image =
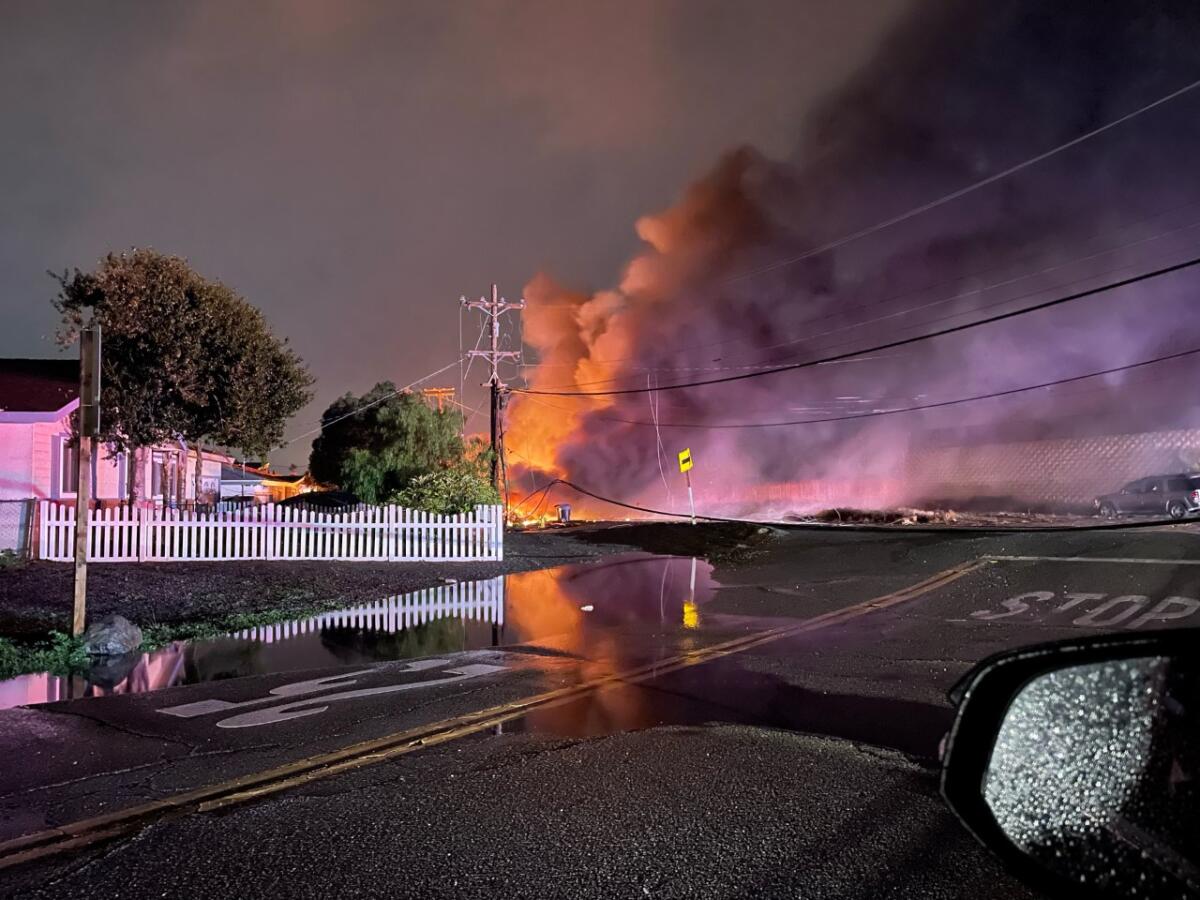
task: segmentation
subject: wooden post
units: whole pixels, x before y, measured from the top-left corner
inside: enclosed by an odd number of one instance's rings
[[[176,460],[175,473],[175,492],[177,499],[176,508],[182,511],[186,505],[186,480],[187,458],[186,445],[181,441],[181,449],[179,453],[175,455]]]
[[[89,537],[90,471],[92,438],[81,435],[79,439],[78,462],[78,482],[76,502],[75,540],[74,605],[72,635],[79,636],[84,631],[86,611],[87,559]]]
[[[91,487],[91,463],[93,438],[99,431],[100,357],[100,326],[94,325],[82,330],[80,336],[80,400],[78,422],[77,486],[76,497],[74,584],[72,635],[78,637],[85,630],[86,618],[87,562],[89,538],[89,514]]]
[[[195,445],[196,459],[194,477],[194,509],[200,509],[203,466],[203,444],[201,440],[197,440]]]
[[[136,508],[138,495],[139,461],[140,457],[139,448],[130,447],[127,451],[127,471],[126,475],[127,483],[128,506],[131,512]]]

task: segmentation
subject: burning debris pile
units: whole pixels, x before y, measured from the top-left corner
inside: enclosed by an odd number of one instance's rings
[[[868,510],[850,508],[842,509],[832,508],[807,516],[791,514],[784,517],[784,521],[842,524],[892,524],[896,525],[935,524],[953,525],[958,523],[960,517],[952,510],[922,510],[907,508]]]
[[[1190,93],[1039,164],[889,228],[868,228],[1121,117],[1194,78],[1200,7],[1190,3],[1126,4],[1100,14],[1085,0],[1046,5],[1032,0],[942,0],[916,9],[857,76],[810,117],[793,158],[771,161],[749,147],[732,150],[673,207],[636,222],[646,248],[628,263],[615,289],[585,294],[539,274],[526,288],[525,340],[540,360],[508,412],[511,484],[526,487],[564,476],[600,494],[656,509],[686,511],[686,494],[673,462],[678,448],[693,448],[698,502],[706,513],[746,514],[745,507],[805,512],[852,506],[895,510],[863,516],[951,517],[915,510],[922,448],[974,441],[1033,440],[1082,428],[1117,434],[1192,414],[1173,403],[1164,381],[1193,378],[1197,368],[1185,361],[1000,400],[896,414],[892,411],[1109,369],[1180,349],[1179,323],[1191,318],[1195,281],[1185,273],[1017,319],[917,345],[784,374],[756,377],[767,367],[863,349],[1160,267],[1186,256],[1200,227],[1200,207],[1185,195],[1200,134],[1200,92]],[[582,515],[629,514],[565,491]],[[666,386],[744,375],[729,383],[666,391]],[[785,486],[779,498],[746,499],[763,485]]]

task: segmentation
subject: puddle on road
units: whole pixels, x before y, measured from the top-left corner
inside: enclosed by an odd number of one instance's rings
[[[636,685],[623,685],[599,691],[559,706],[539,709],[503,726],[504,733],[524,732],[583,738],[668,725],[682,726],[725,723],[749,725],[825,735],[890,748],[915,756],[936,758],[939,738],[949,730],[954,714],[951,708],[888,698],[831,694],[807,690],[774,675],[744,670],[736,657],[727,657],[676,671]]]
[[[0,682],[0,709],[77,698],[152,691],[175,686],[253,675],[357,665],[538,641],[566,653],[586,654],[593,665],[615,665],[625,657],[618,633],[629,626],[676,630],[701,627],[702,607],[714,588],[708,564],[688,559],[630,553],[587,565],[573,565],[439,586],[309,618],[259,627],[216,639],[175,643],[152,653],[134,654],[77,676],[31,674]]]

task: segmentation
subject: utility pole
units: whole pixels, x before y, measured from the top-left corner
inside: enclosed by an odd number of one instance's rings
[[[454,404],[456,390],[452,387],[434,387],[421,389],[421,394],[428,400],[436,404],[437,411],[440,413],[444,412],[444,404],[447,400]]]
[[[100,384],[101,328],[97,324],[83,329],[80,335],[80,399],[78,423],[78,435],[74,583],[74,601],[72,634],[77,637],[84,632],[86,615],[87,556],[89,538],[88,524],[91,488],[91,461],[94,438],[99,434],[100,420],[99,406]]]
[[[485,358],[490,364],[490,429],[492,456],[491,465],[491,482],[493,487],[499,491],[499,461],[503,450],[499,432],[499,420],[501,408],[501,392],[506,386],[500,379],[498,365],[503,358],[520,359],[520,351],[501,351],[498,346],[500,330],[500,315],[512,309],[524,309],[525,300],[510,302],[498,296],[497,284],[492,284],[490,297],[469,301],[463,296],[460,302],[465,308],[482,310],[489,319],[490,333],[489,350],[469,350],[469,356]]]

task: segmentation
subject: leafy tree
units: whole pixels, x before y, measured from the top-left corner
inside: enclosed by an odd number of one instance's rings
[[[182,258],[139,249],[106,256],[95,271],[55,274],[61,290],[53,302],[63,317],[58,336],[61,344],[73,343],[84,324],[97,323],[103,330],[101,414],[101,440],[134,459],[139,449],[180,438],[199,447],[205,441],[259,455],[280,442],[285,421],[310,399],[311,378],[297,355],[271,332],[262,314],[225,285],[202,278]],[[137,485],[131,478],[131,501]]]
[[[397,390],[392,382],[380,382],[359,398],[348,392],[332,403],[322,415],[320,435],[313,441],[308,470],[315,481],[331,485],[340,485],[342,480],[342,468],[353,448],[366,448],[373,445],[373,435],[377,428],[376,418],[378,405],[391,401]]]
[[[202,289],[206,328],[198,339],[198,371],[206,401],[187,405],[188,427],[186,432],[197,441],[206,439],[222,446],[236,447],[248,456],[265,457],[269,450],[281,444],[285,422],[310,400],[312,379],[293,349],[273,335],[262,313],[222,283],[206,282]]]
[[[489,473],[490,451],[479,442],[468,448],[462,460],[450,467],[414,477],[406,486],[391,497],[392,501],[407,507],[443,515],[467,512],[479,505],[496,504],[500,502],[499,492],[491,486]]]
[[[455,411],[434,410],[419,394],[398,393],[392,382],[380,382],[360,398],[348,394],[331,404],[322,417],[322,432],[314,442],[310,460],[310,472],[317,481],[338,485],[368,503],[381,502],[407,486],[413,478],[451,466],[462,459],[464,448],[461,436],[461,415]]]

